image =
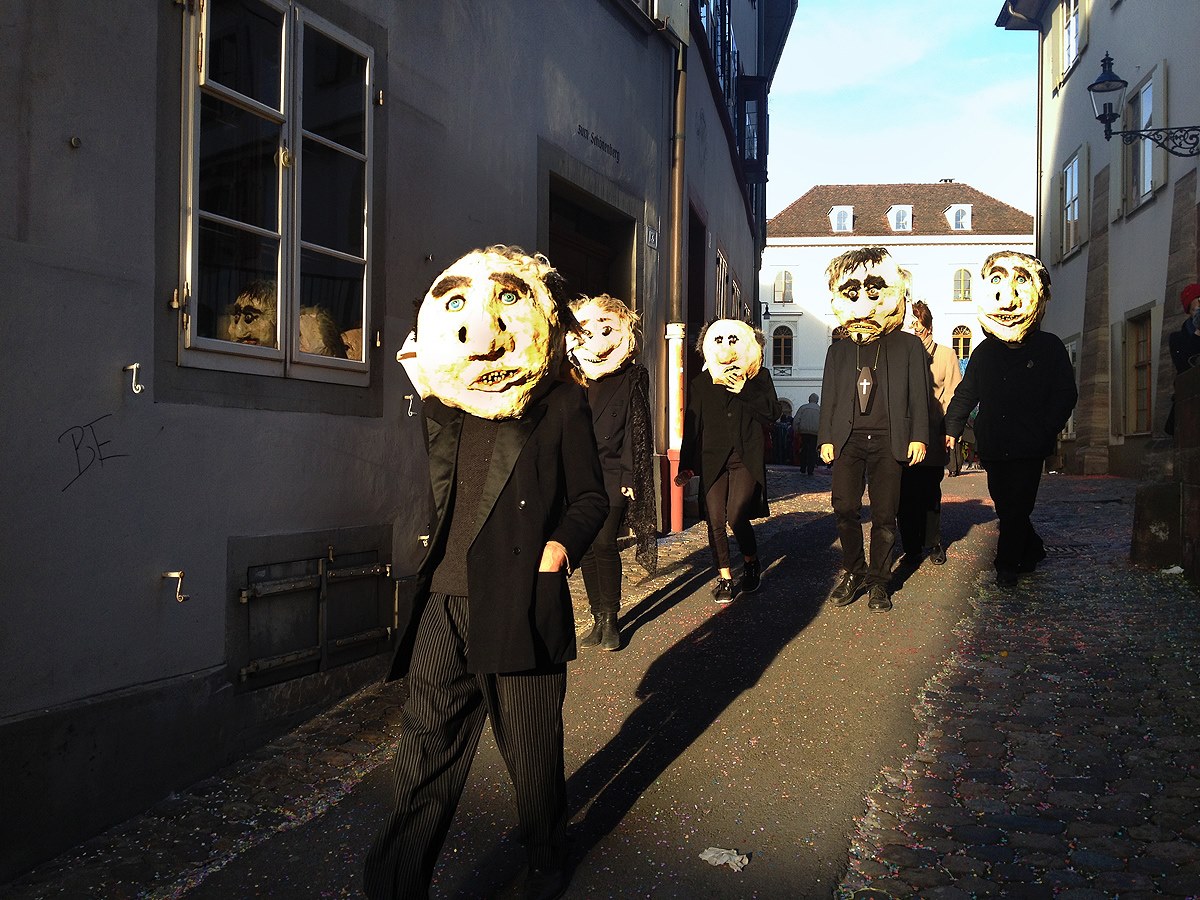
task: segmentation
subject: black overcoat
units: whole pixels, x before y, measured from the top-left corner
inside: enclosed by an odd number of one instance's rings
[[[732,451],[737,451],[744,467],[753,475],[758,486],[751,514],[752,519],[766,517],[769,513],[767,502],[764,427],[769,427],[782,413],[771,377],[766,368],[762,368],[736,394],[713,382],[710,373],[702,372],[691,381],[680,458],[680,468],[700,474],[703,498],[721,473]]]
[[[468,608],[467,669],[479,673],[511,673],[564,663],[576,657],[575,628],[566,572],[542,573],[538,571],[544,544],[553,540],[565,546],[571,565],[577,565],[604,523],[608,507],[584,389],[570,382],[556,382],[527,408],[522,417],[498,422],[491,460],[481,496],[476,532],[467,554]],[[432,397],[425,401],[423,411],[432,498],[427,550],[415,576],[401,581],[397,626],[398,644],[388,678],[402,678],[407,672],[418,625],[449,522],[448,512],[455,482],[459,439],[465,413]]]
[[[929,357],[920,339],[913,334],[897,329],[882,335],[880,367],[886,366],[886,382],[890,440],[893,458],[907,463],[909,443],[920,442],[928,448],[930,439],[929,400],[932,390]],[[850,339],[833,342],[827,350],[822,385],[821,417],[818,433],[818,445],[832,444],[837,456],[852,432],[857,405],[856,384],[861,366],[875,364],[875,344],[860,346]]]

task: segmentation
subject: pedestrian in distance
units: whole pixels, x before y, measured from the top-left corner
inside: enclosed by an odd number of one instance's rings
[[[999,533],[994,564],[998,586],[1016,587],[1019,575],[1032,572],[1047,555],[1044,544],[1031,522],[1045,459],[1055,451],[1057,438],[1068,420],[1078,398],[1072,362],[1061,339],[1039,327],[1051,296],[1050,275],[1039,259],[1016,251],[999,251],[986,258],[981,271],[983,290],[976,292],[979,320],[986,337],[973,352],[961,382],[955,392],[946,415],[946,429],[952,440],[961,437],[972,410],[978,405],[974,427],[978,452],[998,519]]]
[[[926,303],[919,300],[912,303],[906,329],[920,339],[927,355],[931,376],[931,393],[929,399],[930,442],[926,456],[918,465],[905,467],[902,472],[898,519],[899,530],[904,553],[901,564],[904,569],[914,572],[926,555],[934,565],[945,565],[946,553],[941,534],[941,483],[949,458],[958,454],[949,448],[945,431],[944,416],[954,392],[962,377],[957,358],[952,349],[933,340],[933,317]]]
[[[648,575],[657,571],[657,535],[648,370],[634,360],[638,345],[638,315],[617,298],[603,294],[577,299],[570,304],[579,329],[567,335],[568,356],[585,380],[593,427],[609,505],[608,517],[580,563],[593,621],[592,629],[579,641],[580,647],[595,647],[612,652],[621,648],[618,619],[622,593],[622,563],[618,542],[623,530],[633,532],[636,545],[635,558]]]
[[[718,576],[711,593],[718,604],[730,603],[737,595],[758,590],[761,574],[756,539],[751,520],[768,516],[764,431],[779,417],[780,406],[770,374],[762,365],[762,337],[752,326],[738,320],[724,319],[712,322],[701,333],[697,344],[704,358],[703,370],[691,381],[676,486],[682,486],[699,473],[708,529],[709,544]],[[736,586],[733,580],[727,526],[733,532],[743,559],[743,572]]]
[[[813,476],[818,456],[818,446],[817,441],[821,412],[818,393],[810,393],[808,401],[799,408],[794,421],[799,445],[798,455],[800,468],[803,474]]]
[[[439,275],[419,306],[416,328],[398,355],[422,398],[432,504],[424,555],[414,578],[406,580],[397,601],[397,647],[388,678],[406,677],[407,690],[395,755],[392,806],[365,859],[364,890],[374,900],[426,897],[486,720],[515,787],[519,839],[527,856],[519,894],[529,900],[561,897],[570,883],[562,712],[566,688],[566,663],[575,657],[575,629],[566,576],[591,544],[607,514],[607,501],[584,388],[558,378],[565,349],[564,329],[572,320],[557,273],[543,256],[529,257],[517,248],[497,246],[468,253]]]
[[[822,404],[818,439],[822,461],[832,464],[831,501],[836,518],[844,568],[827,599],[838,606],[848,606],[866,592],[872,611],[888,611],[894,606],[888,593],[903,467],[917,465],[924,459],[929,439],[930,374],[928,356],[919,338],[902,330],[911,278],[882,247],[869,247],[846,252],[832,260],[826,271],[834,312],[849,338],[832,342],[827,351],[822,382]],[[869,488],[871,519],[869,561],[865,558],[861,518],[864,482]]]

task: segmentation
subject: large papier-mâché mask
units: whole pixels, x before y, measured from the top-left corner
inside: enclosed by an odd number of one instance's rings
[[[868,342],[903,326],[910,283],[910,274],[898,266],[885,249],[873,247],[848,252],[834,259],[827,269],[833,312],[851,340],[858,343]]]
[[[634,356],[636,349],[636,316],[618,299],[605,295],[592,298],[584,298],[572,302],[571,306],[580,330],[567,334],[567,351],[572,360],[587,379],[594,380],[617,371]]]
[[[556,304],[545,282],[554,271],[543,257],[530,257],[508,248],[495,247],[466,254],[438,276],[420,305],[415,333],[410,334],[398,356],[418,392],[485,419],[503,419],[519,417],[544,379],[559,368],[564,350],[563,330]]]
[[[1047,271],[1038,258],[1015,251],[1001,251],[988,256],[981,270],[982,287],[976,292],[979,323],[986,333],[1008,343],[1018,343],[1039,326],[1050,298],[1050,279]]]
[[[755,377],[762,365],[762,348],[752,327],[741,320],[722,319],[712,322],[705,330],[701,339],[701,346],[704,363],[703,369],[708,372],[716,384],[722,384],[735,393],[739,393],[745,382]]]

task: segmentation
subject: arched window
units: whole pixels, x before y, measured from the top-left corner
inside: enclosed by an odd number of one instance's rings
[[[952,334],[953,349],[959,360],[965,360],[969,357],[971,350],[972,336],[970,328],[963,325],[954,328]]]
[[[835,231],[842,232],[850,231],[850,214],[848,210],[843,209],[836,212]]]
[[[791,272],[787,270],[782,270],[776,276],[774,286],[774,301],[777,303],[789,303],[793,302],[793,276]]]
[[[971,276],[970,271],[964,268],[956,270],[954,277],[953,299],[956,301],[971,301]]]
[[[772,332],[772,364],[779,366],[793,366],[793,334],[790,328],[786,326],[779,326]]]

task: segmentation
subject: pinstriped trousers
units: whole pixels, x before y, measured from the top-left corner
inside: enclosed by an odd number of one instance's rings
[[[562,711],[566,687],[566,665],[516,674],[473,674],[466,671],[467,597],[432,593],[421,616],[407,680],[408,694],[401,716],[401,731],[395,758],[393,808],[371,846],[365,862],[364,891],[373,900],[427,897],[432,875],[464,787],[485,721],[490,717],[495,740],[514,785],[518,816],[518,832],[531,868],[552,868],[565,863],[567,811],[564,770]]]

